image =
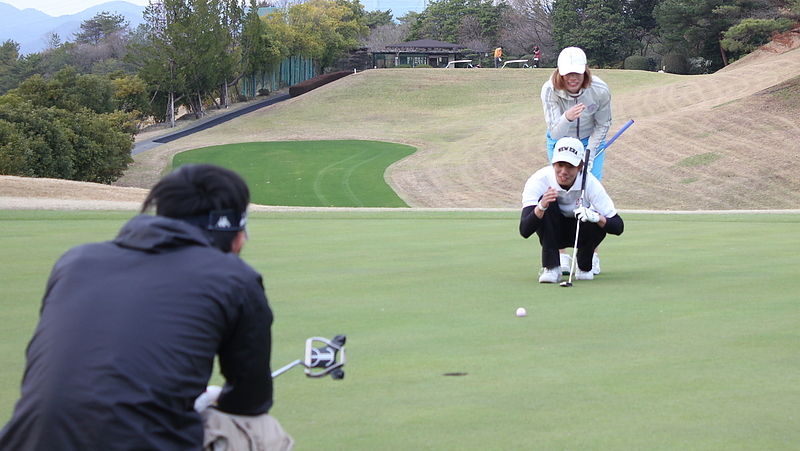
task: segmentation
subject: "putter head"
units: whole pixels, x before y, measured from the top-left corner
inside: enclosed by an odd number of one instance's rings
[[[344,378],[344,372],[342,368],[345,364],[345,351],[344,346],[346,339],[346,335],[338,335],[331,340],[320,337],[313,337],[306,340],[305,358],[296,360],[281,368],[273,372],[271,376],[274,378],[282,374],[290,369],[301,365],[305,367],[305,373],[308,377],[317,378],[323,377],[329,374],[333,380],[340,380]],[[321,342],[326,346],[320,347],[314,347],[314,342]],[[319,369],[314,372],[313,369]]]
[[[304,364],[305,368],[305,374],[309,377],[323,377],[330,374],[332,379],[339,380],[344,378],[344,372],[342,368],[345,364],[345,351],[344,346],[346,339],[346,335],[337,335],[332,341],[321,337],[315,337],[309,338],[306,342],[306,348]],[[324,343],[325,347],[317,348],[313,347],[314,341]],[[312,371],[313,368],[322,369],[318,371]]]
[[[571,287],[574,285],[570,282],[566,282],[565,280],[565,282],[561,282],[560,285],[562,287]]]

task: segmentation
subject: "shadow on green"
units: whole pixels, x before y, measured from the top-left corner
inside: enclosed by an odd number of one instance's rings
[[[250,188],[253,203],[267,205],[322,207],[408,207],[384,180],[384,174],[390,165],[414,153],[415,149],[406,145],[375,141],[341,140],[337,141],[299,141],[242,143],[207,147],[179,153],[174,157],[173,166],[199,162],[215,164],[235,170],[245,178]]]

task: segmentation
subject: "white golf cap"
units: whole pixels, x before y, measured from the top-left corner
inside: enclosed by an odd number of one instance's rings
[[[584,147],[581,141],[572,137],[565,137],[558,140],[555,145],[551,164],[555,164],[557,162],[565,162],[577,167],[582,162],[584,155]]]
[[[586,56],[583,50],[577,47],[566,47],[560,53],[558,59],[558,71],[561,76],[571,73],[577,73],[581,74],[585,73],[587,62]]]

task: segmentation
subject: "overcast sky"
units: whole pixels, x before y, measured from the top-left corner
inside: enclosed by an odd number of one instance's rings
[[[21,10],[27,8],[35,9],[54,17],[78,13],[95,5],[103,4],[111,0],[15,0],[2,0],[2,3],[7,3]],[[123,0],[133,4],[144,6],[148,5],[148,0]]]
[[[0,0],[19,9],[32,8],[40,11],[54,17],[78,13],[92,6],[101,4],[111,0]],[[361,0],[361,3],[367,11],[392,9],[395,17],[403,16],[410,10],[420,12],[425,8],[426,0]],[[123,0],[131,3],[143,6],[148,6],[149,0]]]

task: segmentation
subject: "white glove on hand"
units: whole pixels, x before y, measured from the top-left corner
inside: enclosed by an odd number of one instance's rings
[[[215,405],[221,393],[222,387],[219,386],[209,385],[205,391],[195,400],[194,407],[195,411],[200,412],[204,411],[209,407]]]
[[[600,218],[600,214],[595,211],[585,207],[580,207],[576,209],[575,208],[574,213],[576,218],[583,222],[588,222],[595,223],[599,222]]]

